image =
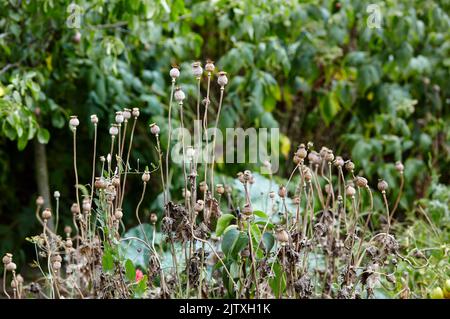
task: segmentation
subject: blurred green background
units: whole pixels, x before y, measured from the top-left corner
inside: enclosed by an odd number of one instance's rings
[[[69,208],[74,199],[71,133],[67,125],[68,116],[75,113],[80,117],[78,158],[79,174],[84,184],[90,181],[93,131],[89,121],[90,114],[96,113],[100,119],[100,155],[108,152],[109,141],[107,130],[115,111],[128,107],[140,107],[142,115],[137,130],[131,164],[135,167],[138,158],[142,165],[157,161],[154,140],[148,132],[148,123],[159,123],[164,146],[170,82],[169,72],[171,63],[182,65],[180,82],[188,97],[187,117],[192,120],[195,110],[195,82],[189,65],[195,60],[214,59],[218,69],[228,71],[230,82],[226,89],[220,127],[279,127],[282,133],[279,178],[287,178],[293,166],[291,155],[300,142],[313,141],[317,149],[324,145],[357,164],[357,172],[369,178],[372,188],[380,177],[388,181],[394,199],[399,183],[393,164],[399,159],[405,163],[405,193],[400,204],[399,218],[427,241],[427,231],[414,222],[422,216],[417,207],[424,209],[448,240],[449,209],[450,103],[450,1],[421,1],[401,0],[379,1],[381,28],[369,28],[368,23],[374,17],[368,7],[373,1],[347,0],[338,1],[242,0],[217,1],[141,0],[112,0],[76,1],[77,6],[71,6],[71,1],[55,0],[29,1],[1,0],[0,9],[0,252],[11,251],[25,260],[25,237],[38,232],[38,223],[34,220],[35,198],[47,187],[51,193],[60,190],[63,219],[71,219]],[[145,204],[148,209],[162,209],[156,200],[161,191],[160,178],[153,178],[151,193]],[[132,176],[124,210],[132,210],[137,200],[139,182],[134,189]],[[219,176],[232,176],[242,167],[218,165]],[[182,181],[175,172],[175,187],[181,187]],[[213,104],[218,95],[216,87],[212,94]],[[136,224],[129,215],[126,225]],[[48,184],[45,178],[45,163],[48,171]]]

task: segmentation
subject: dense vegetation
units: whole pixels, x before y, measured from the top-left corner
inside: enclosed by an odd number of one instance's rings
[[[0,252],[13,252],[15,263],[22,265],[34,258],[34,248],[24,238],[43,230],[41,224],[34,218],[36,197],[40,195],[55,209],[54,191],[60,191],[61,223],[72,224],[70,208],[75,200],[72,143],[72,133],[68,125],[70,115],[77,114],[82,125],[78,128],[78,174],[83,185],[89,185],[92,169],[92,144],[94,129],[89,123],[91,114],[97,114],[99,120],[98,141],[109,141],[109,124],[115,122],[115,112],[139,106],[140,114],[130,160],[131,166],[142,173],[146,164],[152,170],[158,167],[159,155],[148,125],[154,122],[159,124],[162,152],[166,153],[171,80],[169,73],[171,63],[180,63],[181,76],[179,80],[187,97],[184,108],[187,125],[196,118],[197,84],[191,70],[192,61],[216,60],[217,70],[227,70],[229,78],[218,127],[279,127],[283,135],[280,144],[280,170],[274,178],[276,184],[285,184],[297,164],[291,160],[300,143],[314,142],[317,152],[325,145],[356,164],[355,176],[365,176],[375,191],[379,177],[389,184],[388,199],[391,209],[400,197],[392,228],[403,254],[415,255],[414,267],[404,261],[394,269],[399,280],[392,289],[381,289],[384,296],[425,297],[449,277],[449,233],[450,211],[449,140],[450,12],[450,1],[417,1],[397,0],[380,3],[382,22],[380,29],[368,27],[367,1],[155,1],[113,0],[77,1],[78,8],[69,1],[4,1],[0,5],[0,220]],[[148,221],[151,213],[156,213],[160,222],[165,214],[162,182],[155,170],[142,206],[142,221]],[[216,182],[234,186],[235,205],[243,209],[245,195],[233,179],[239,171],[258,169],[259,165],[216,165]],[[123,224],[127,230],[137,224],[134,212],[142,191],[140,177],[131,177],[125,193]],[[173,201],[182,202],[182,190],[185,185],[182,165],[171,165]],[[379,217],[385,214],[382,194],[374,191],[374,222],[370,231],[382,230],[387,221]],[[218,105],[219,88],[215,84],[211,88],[211,104]],[[110,143],[99,143],[97,154],[108,155]],[[399,178],[396,161],[404,164],[403,178]],[[261,176],[260,184],[269,183],[269,178]],[[288,195],[293,198],[296,191],[293,186]],[[254,295],[254,288],[248,287],[248,294]],[[180,126],[177,116],[172,125]],[[202,80],[202,92],[208,85]],[[233,214],[224,205],[223,212]],[[213,107],[210,118],[217,116]]]

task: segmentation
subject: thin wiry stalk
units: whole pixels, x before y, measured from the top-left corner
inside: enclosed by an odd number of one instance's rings
[[[210,104],[210,100],[209,96],[210,94],[210,90],[211,74],[209,71],[208,73],[207,90],[205,108],[203,122],[203,128],[205,133],[206,145],[206,158],[203,159],[204,163],[204,182],[207,183],[207,173],[209,149],[208,128],[208,108]],[[211,184],[211,189],[212,195],[214,191],[213,187],[213,184]],[[206,192],[204,192],[204,196],[203,200],[207,199],[206,198]]]
[[[134,120],[131,132],[130,140],[127,153],[127,157],[125,165],[125,169],[123,183],[121,191],[121,196],[119,206],[120,209],[122,206],[124,197],[125,189],[126,182],[129,164],[129,160],[131,151],[134,134],[135,129],[137,120],[137,117],[134,117]]]
[[[171,140],[172,130],[172,114],[171,116],[172,108],[172,104],[175,85],[175,78],[172,78],[172,82],[170,98],[169,106],[168,119],[168,140],[166,152],[166,160],[165,158],[166,166],[166,173],[167,171],[166,180],[166,185],[167,189],[165,190],[167,193],[166,199],[170,201],[170,181],[168,171],[169,173],[169,153]]]
[[[150,245],[150,243],[148,239],[143,226],[139,217],[139,210],[141,204],[142,204],[145,194],[147,182],[143,182],[143,188],[142,192],[141,197],[138,203],[135,211],[135,215],[139,225],[140,229],[143,234],[144,238],[148,245]]]
[[[400,202],[401,197],[403,192],[404,184],[404,175],[401,171],[400,179],[401,179],[399,192],[397,196],[396,200],[389,219],[392,220],[393,216],[394,216],[395,212],[397,209]]]
[[[215,155],[216,137],[216,133],[221,112],[223,101],[224,89],[223,85],[220,89],[220,93],[219,104],[216,118],[215,122],[213,140],[212,156],[211,171],[211,178],[212,196],[214,196],[214,173]],[[206,176],[205,179],[206,181]]]
[[[79,198],[79,192],[78,188],[79,184],[78,180],[77,163],[76,158],[77,160],[77,155],[76,150],[77,152],[76,141],[76,128],[73,128],[73,158],[75,177],[75,181],[76,197],[76,201],[79,208],[81,209]]]

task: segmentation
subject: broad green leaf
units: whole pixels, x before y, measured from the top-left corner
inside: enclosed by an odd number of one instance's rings
[[[47,144],[50,137],[50,134],[48,130],[44,128],[39,128],[38,131],[37,136],[37,140],[38,138],[39,143],[43,144]]]
[[[236,218],[234,215],[230,214],[224,214],[218,219],[216,227],[216,236],[221,236],[227,227],[228,227],[232,220]]]
[[[130,282],[134,282],[136,277],[136,270],[134,266],[132,261],[129,259],[127,259],[125,263],[125,273],[126,277]]]

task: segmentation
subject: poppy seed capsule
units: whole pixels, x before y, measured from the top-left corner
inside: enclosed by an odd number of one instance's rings
[[[367,179],[363,177],[359,176],[358,175],[355,179],[355,184],[359,187],[367,187],[368,183]]]
[[[106,188],[106,183],[103,178],[99,177],[96,177],[95,180],[94,184],[95,188],[102,189]]]
[[[45,220],[47,220],[51,218],[52,214],[50,209],[48,208],[46,208],[42,213],[42,218]]]
[[[51,260],[54,262],[56,261],[58,262],[62,262],[62,258],[59,254],[57,255],[53,255]]]
[[[224,194],[225,190],[224,186],[222,185],[224,184],[217,184],[216,187],[216,192],[221,195]]]
[[[344,161],[342,157],[340,156],[336,156],[336,158],[334,162],[334,165],[337,167],[343,167],[344,165]]]
[[[151,125],[150,123],[150,130],[153,135],[159,135],[160,132],[160,128],[159,127],[156,123],[152,123]]]
[[[294,197],[294,204],[298,205],[299,203],[300,205],[300,198],[301,197],[298,196]]]
[[[150,221],[154,226],[157,222],[158,218],[156,214],[155,213],[151,213],[150,217]]]
[[[89,212],[91,209],[91,203],[89,198],[84,198],[82,202],[82,208],[84,212]]]
[[[172,79],[174,79],[174,80],[180,76],[180,72],[178,67],[174,66],[173,66],[170,71],[169,74]]]
[[[312,176],[311,172],[309,168],[305,168],[305,171],[304,169],[303,174],[305,181],[309,181],[307,182],[311,181],[312,177]]]
[[[379,191],[384,192],[388,189],[388,183],[384,180],[380,179],[377,186]]]
[[[8,271],[15,271],[17,268],[16,264],[13,262],[11,262],[5,265],[5,269]]]
[[[227,73],[223,71],[222,71],[220,72],[219,73],[218,79],[217,81],[220,87],[222,88],[228,84],[228,79],[226,75]]]
[[[12,262],[12,257],[14,256],[10,253],[6,253],[4,257],[2,259],[3,264],[6,265]]]
[[[248,181],[252,178],[252,174],[250,170],[245,170],[243,174],[244,174],[244,180]]]
[[[121,208],[117,208],[114,214],[115,218],[118,220],[120,220],[123,216],[123,212]]]
[[[325,154],[325,160],[328,162],[332,162],[334,159],[334,155],[332,151],[331,150],[327,150],[329,151]]]
[[[121,111],[117,111],[116,113],[115,120],[117,124],[120,124],[124,122],[124,117],[122,112]]]
[[[253,210],[250,204],[248,203],[246,203],[243,208],[242,210],[242,214],[243,214],[248,217],[252,215],[253,214]]]
[[[127,120],[131,118],[131,110],[127,108],[124,108],[123,112],[121,113],[123,113],[124,121],[127,122]]]
[[[79,126],[79,121],[77,117],[78,116],[72,115],[74,116],[70,116],[69,124],[72,129],[76,129],[77,126]]]
[[[328,194],[330,194],[332,191],[332,186],[331,188],[330,184],[326,184],[324,188],[325,189],[325,193]]]
[[[194,205],[194,210],[195,212],[199,212],[203,210],[204,208],[204,201],[202,200],[197,200],[197,201]]]
[[[307,157],[307,151],[304,144],[300,144],[300,145],[296,153],[295,153],[299,158],[303,160],[304,159]]]
[[[77,203],[73,203],[71,207],[71,213],[74,215],[76,215],[80,213],[80,211],[79,207]]]
[[[293,163],[297,165],[300,164],[301,160],[301,158],[297,155],[295,154],[293,158]]]
[[[120,185],[120,178],[118,176],[114,176],[111,181],[112,185],[116,187],[119,187]]]
[[[206,62],[205,66],[205,70],[208,72],[214,72],[215,68],[214,62],[208,59]]]
[[[356,193],[356,191],[354,187],[350,185],[348,187],[347,185],[346,191],[346,195],[350,197],[354,197]]]
[[[37,206],[41,206],[44,205],[44,198],[42,196],[38,196],[36,200],[36,204]]]
[[[289,241],[289,235],[285,229],[281,227],[280,227],[276,229],[276,236],[275,236],[278,242],[279,241],[281,245],[281,246],[285,246]]]
[[[280,186],[278,191],[278,195],[282,198],[285,198],[287,194],[287,190],[285,186],[281,185]]]
[[[150,178],[150,174],[147,170],[143,173],[142,177],[142,181],[145,183],[149,182]]]
[[[196,78],[200,78],[203,72],[203,69],[201,65],[201,62],[194,62],[192,65],[192,70],[193,74]]]
[[[112,124],[109,130],[109,134],[112,136],[114,136],[118,135],[119,131],[119,130],[116,124]]]
[[[57,199],[61,198],[60,197],[60,192],[59,191],[55,191],[54,193],[54,197]]]
[[[55,261],[52,266],[53,266],[54,271],[55,270],[59,270],[61,267],[61,262]]]
[[[96,114],[94,114],[90,116],[91,123],[95,125],[96,124],[97,124],[99,120]]]
[[[199,188],[200,192],[204,193],[208,190],[208,186],[206,182],[204,181],[203,181],[199,183]]]
[[[65,245],[67,248],[71,248],[73,247],[73,243],[71,239],[69,238],[68,237],[65,241]]]
[[[16,276],[16,281],[20,284],[22,284],[24,281],[23,277],[19,274]]]
[[[272,199],[276,198],[275,197],[275,192],[274,191],[270,191],[269,193],[269,197]]]
[[[177,102],[182,103],[185,98],[185,93],[178,87],[177,87],[174,94],[174,97]]]
[[[183,198],[190,198],[191,196],[191,192],[188,190],[184,189],[183,188],[182,193]]]
[[[353,172],[353,171],[355,167],[354,163],[350,160],[349,160],[345,163],[345,167],[347,171],[352,172]]]
[[[132,116],[135,118],[139,117],[140,113],[139,108],[133,108],[132,111]]]
[[[403,173],[404,169],[404,165],[399,161],[398,160],[395,164],[395,169],[401,174]]]
[[[65,226],[64,231],[64,233],[68,236],[70,236],[71,232],[72,232],[72,228],[69,226]]]

